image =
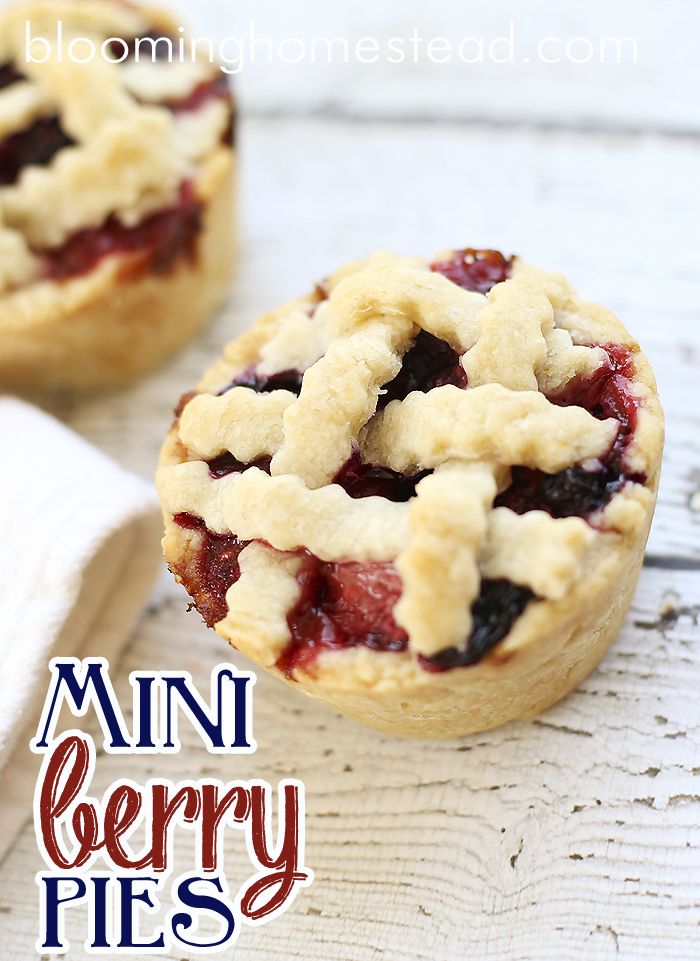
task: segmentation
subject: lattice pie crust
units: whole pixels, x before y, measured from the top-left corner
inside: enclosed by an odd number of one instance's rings
[[[145,35],[179,38],[178,24],[165,13],[111,0],[48,0],[14,7],[0,17],[0,383],[19,388],[91,388],[110,385],[145,370],[188,339],[224,297],[230,281],[235,252],[233,205],[234,155],[231,145],[232,102],[223,89],[220,69],[208,62],[150,61],[147,47],[138,63],[133,55],[122,63],[108,63],[100,56],[79,65],[67,56],[68,44],[76,37],[90,37],[98,48],[107,37],[129,42]],[[25,63],[25,22],[31,22],[31,36],[51,39],[51,57],[44,63]],[[163,251],[163,245],[177,243],[185,194],[191,207],[187,249]],[[107,256],[91,256],[104,240],[103,228],[118,231],[122,244]],[[157,232],[149,248],[133,244],[138,227]],[[63,49],[56,46],[57,22],[63,23]],[[159,218],[166,221],[167,236],[157,236]],[[47,151],[47,137],[64,139]],[[75,56],[86,58],[85,47],[77,45]],[[75,264],[76,246],[85,265]],[[123,45],[115,47],[114,59],[123,54]]]
[[[420,259],[380,253],[339,270],[317,291],[261,318],[251,331],[232,343],[183,406],[164,447],[157,481],[166,517],[165,557],[186,586],[201,557],[204,530],[248,542],[238,555],[239,576],[225,594],[225,611],[214,627],[233,646],[293,686],[370,725],[398,733],[432,737],[454,736],[537,712],[566,694],[594,667],[621,626],[636,581],[653,511],[663,438],[662,415],[651,370],[632,337],[606,309],[581,301],[563,277],[515,262],[508,277],[485,294],[459,285]],[[326,563],[392,564],[403,585],[392,615],[407,639],[403,650],[376,650],[368,643],[353,643],[345,649],[320,649],[312,661],[289,669],[290,613],[299,602],[305,551]],[[632,364],[625,388],[635,411],[634,431],[625,440],[623,479],[605,494],[606,502],[582,516],[557,516],[557,510],[499,507],[519,469],[533,477],[599,470],[622,431],[620,422],[562,400],[573,385],[593,382],[611,362],[605,348],[615,344]],[[532,599],[504,637],[475,663],[446,670],[425,669],[453,650],[458,658],[475,626],[473,608],[485,581],[505,582],[530,590]],[[383,406],[381,398],[421,330],[452,346],[466,375],[466,390],[452,383],[412,392]],[[352,497],[335,479],[353,456],[401,475],[422,476],[410,498],[398,502],[382,496]],[[260,388],[261,379],[292,370],[304,372],[300,390]],[[224,454],[241,463],[235,471],[216,477],[209,466]],[[253,372],[259,386],[230,386]]]

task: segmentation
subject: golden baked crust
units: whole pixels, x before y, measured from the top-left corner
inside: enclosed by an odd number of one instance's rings
[[[188,340],[226,295],[235,257],[234,201],[235,159],[227,137],[232,121],[232,103],[223,90],[221,70],[206,60],[188,63],[128,59],[116,65],[97,58],[77,65],[64,55],[60,63],[55,43],[46,63],[24,63],[25,21],[29,21],[34,36],[56,39],[56,21],[62,20],[64,45],[73,37],[91,37],[97,45],[108,37],[178,36],[177,25],[165,12],[104,0],[46,0],[13,8],[0,16],[0,65],[13,65],[19,76],[0,90],[0,142],[26,134],[36,123],[56,123],[67,143],[46,162],[26,162],[0,186],[0,384],[18,389],[91,388],[114,385],[150,367]],[[77,238],[95,246],[106,224],[128,233],[177,208],[186,192],[193,206],[192,240],[152,269],[147,249],[126,243],[85,264],[62,265],[60,255]],[[157,258],[159,241],[154,233],[150,251]]]
[[[229,587],[214,628],[243,653],[303,691],[372,726],[402,734],[433,737],[456,736],[539,711],[575,687],[600,659],[624,618],[638,574],[654,506],[663,440],[663,421],[652,372],[634,340],[607,310],[581,301],[563,277],[516,262],[509,277],[485,294],[462,288],[422,260],[381,253],[343,268],[326,282],[324,289],[266,316],[227,349],[183,407],[164,446],[157,480],[166,520],[165,557],[187,587],[205,536],[237,535],[239,575]],[[289,618],[300,598],[305,551],[329,564],[391,564],[401,577],[401,592],[391,614],[407,640],[403,649],[375,650],[360,642],[336,651],[321,647],[312,663],[283,666],[292,637]],[[535,476],[598,472],[623,435],[622,421],[565,400],[565,392],[609,373],[611,350],[623,351],[628,363],[625,385],[636,420],[624,443],[625,475],[606,492],[599,509],[577,512],[498,506],[496,498],[510,487],[513,469],[530,469]],[[467,650],[480,588],[487,581],[519,585],[532,599],[486,656],[448,670],[430,669],[447,653]],[[380,394],[398,373],[419,330],[450,343],[469,381],[465,390],[453,383],[413,392],[384,406]],[[394,501],[380,496],[351,496],[336,478],[357,452],[364,462],[417,478],[414,496]],[[253,368],[263,377],[295,369],[303,371],[299,395],[287,388],[263,392],[233,384]],[[213,475],[210,463],[225,454],[242,463]]]

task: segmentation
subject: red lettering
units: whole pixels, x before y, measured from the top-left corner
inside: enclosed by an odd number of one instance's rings
[[[140,793],[130,785],[119,785],[114,788],[107,802],[105,809],[104,845],[109,856],[117,867],[129,869],[136,866],[125,851],[121,843],[121,837],[129,831],[138,817],[142,807],[142,801]]]
[[[280,909],[293,892],[295,883],[307,881],[309,876],[305,870],[299,870],[298,860],[299,848],[299,807],[298,786],[286,784],[283,793],[284,803],[280,805],[279,818],[282,822],[282,840],[276,857],[270,854],[266,829],[266,790],[257,784],[251,788],[251,838],[255,856],[261,866],[272,873],[257,879],[250,885],[241,898],[241,912],[252,920],[259,920]],[[275,889],[269,899],[257,907],[255,903],[270,887]]]
[[[204,784],[201,789],[202,793],[201,854],[201,863],[204,871],[213,871],[217,870],[218,852],[217,838],[220,822],[229,807],[233,806],[232,819],[237,823],[245,823],[250,810],[250,794],[245,788],[238,786],[232,788],[218,801],[218,786],[214,784]]]
[[[199,822],[200,863],[204,873],[218,870],[219,836],[225,825],[245,825],[249,836],[251,859],[260,874],[241,891],[240,908],[243,915],[253,921],[260,921],[283,909],[294,893],[296,885],[309,883],[311,872],[300,864],[300,789],[297,783],[285,783],[280,796],[276,844],[267,815],[270,792],[269,784],[232,783],[225,788],[218,782],[184,786],[174,791],[169,782],[150,784],[150,799],[144,797],[144,791],[130,784],[115,783],[100,802],[80,797],[87,789],[86,783],[92,767],[94,747],[90,738],[72,734],[59,740],[45,764],[39,795],[38,821],[47,857],[58,869],[69,870],[85,865],[93,853],[103,850],[106,863],[123,870],[140,870],[151,867],[154,872],[168,871],[169,839],[177,821],[189,823]],[[145,808],[150,821],[143,830],[148,847],[137,856],[132,855],[130,837]],[[74,838],[71,851],[64,850],[66,843],[59,831],[68,822]]]
[[[57,867],[66,870],[78,867],[86,863],[96,846],[96,819],[84,810],[75,810],[73,818],[73,826],[78,842],[78,847],[72,858],[63,854],[56,832],[56,826],[81,791],[89,770],[90,752],[87,740],[72,734],[61,741],[49,759],[39,797],[39,816],[43,842],[48,856]],[[65,776],[61,790],[60,785]]]
[[[170,823],[179,807],[184,803],[183,817],[190,822],[194,822],[199,815],[201,804],[198,791],[192,787],[184,787],[175,793],[168,802],[168,785],[152,785],[152,801],[153,805],[152,822],[152,847],[150,859],[146,863],[152,865],[154,870],[159,872],[167,870],[167,836]]]

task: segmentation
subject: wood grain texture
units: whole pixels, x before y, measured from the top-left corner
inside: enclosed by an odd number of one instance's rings
[[[403,742],[362,729],[261,675],[256,689],[255,725],[259,751],[251,758],[212,760],[188,731],[179,757],[130,760],[129,775],[140,782],[155,770],[160,776],[301,777],[307,786],[307,859],[317,879],[284,917],[258,930],[244,930],[237,947],[220,956],[248,961],[424,961],[695,961],[700,955],[700,644],[700,412],[697,405],[700,241],[697,197],[688,189],[698,175],[696,145],[683,139],[424,123],[258,119],[243,124],[244,254],[230,305],[194,345],[154,376],[116,395],[46,404],[123,464],[150,478],[174,402],[232,337],[264,309],[304,289],[339,262],[378,247],[425,253],[450,245],[498,246],[567,273],[585,295],[613,307],[640,339],[657,371],[669,429],[662,489],[649,552],[631,616],[608,657],[575,694],[536,720],[450,743]],[[126,695],[128,672],[137,667],[189,669],[200,684],[228,651],[185,607],[185,596],[165,577],[117,673],[117,689]],[[29,825],[0,870],[0,959],[23,961],[33,955],[37,910],[33,872],[40,867]],[[245,855],[235,834],[226,845],[226,867],[233,887],[246,877]],[[124,773],[123,760],[103,756],[98,763],[97,789]],[[85,918],[77,912],[69,925],[70,961],[88,957],[79,946]],[[177,844],[177,869],[191,864],[191,839],[183,834]]]

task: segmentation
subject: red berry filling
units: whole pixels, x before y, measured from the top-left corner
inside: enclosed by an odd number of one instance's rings
[[[626,471],[624,464],[625,451],[633,436],[638,414],[638,400],[632,395],[630,385],[635,372],[632,353],[622,345],[589,345],[602,346],[610,359],[590,377],[576,379],[558,395],[549,398],[551,402],[560,406],[581,406],[599,420],[615,418],[621,426],[615,442],[597,470],[585,470],[581,467],[573,467],[552,475],[522,467],[513,467],[511,485],[496,498],[495,506],[505,506],[520,514],[537,509],[546,511],[554,517],[580,516],[586,518],[607,505],[614,494],[622,488],[627,481],[645,482],[645,478]]]
[[[277,667],[291,678],[295,669],[309,672],[321,651],[342,650],[362,645],[379,652],[402,652],[408,647],[408,635],[395,621],[392,611],[402,592],[401,579],[392,563],[334,563],[322,561],[306,552],[304,562],[298,576],[301,592],[299,599],[287,618],[292,640],[277,662]],[[482,582],[480,594],[472,606],[473,627],[466,650],[449,649],[429,658],[420,657],[419,662],[425,670],[436,672],[475,664],[499,641],[504,638],[534,595],[531,591],[504,580]]]
[[[467,376],[459,361],[459,354],[446,342],[421,329],[412,346],[403,357],[401,369],[394,379],[385,385],[378,399],[377,410],[381,410],[394,400],[403,400],[410,392],[417,391],[426,392],[434,388],[450,384],[465,389],[467,385]]]
[[[72,138],[62,130],[58,116],[37,119],[28,129],[11,135],[0,142],[0,186],[14,185],[23,169],[29,166],[46,166],[61,149],[75,144]]]
[[[381,466],[362,463],[360,451],[356,449],[331,482],[339,485],[353,498],[360,498],[372,496],[380,496],[395,502],[404,502],[415,496],[417,483],[433,471],[423,470],[411,475],[406,475]]]
[[[510,277],[514,260],[513,256],[506,258],[499,251],[468,248],[463,250],[454,252],[449,259],[432,263],[431,270],[441,274],[464,289],[485,294],[494,286]]]
[[[187,96],[177,99],[166,101],[164,105],[169,107],[174,113],[195,111],[211,101],[217,99],[230,101],[230,91],[225,77],[217,77],[210,80],[204,81],[195,87]]]
[[[181,580],[196,607],[208,626],[212,627],[227,615],[226,592],[237,581],[240,575],[238,560],[240,553],[249,542],[239,540],[234,534],[217,534],[207,529],[202,519],[185,513],[174,515],[174,522],[184,529],[199,531],[200,541],[193,558],[189,557],[186,564],[172,570]]]
[[[343,563],[325,562],[304,551],[303,565],[297,577],[301,590],[299,600],[287,617],[292,640],[277,662],[277,667],[289,677],[297,667],[307,672],[322,650],[341,650],[361,644],[377,651],[404,651],[407,645],[407,635],[394,621],[392,610],[401,593],[401,580],[392,563]]]
[[[195,112],[213,100],[221,100],[227,105],[229,112],[229,118],[221,137],[221,143],[225,146],[235,146],[236,113],[234,100],[227,81],[225,77],[218,77],[200,84],[186,97],[179,100],[168,101],[164,105],[175,113]]]
[[[139,254],[138,272],[167,273],[181,257],[194,259],[196,252],[196,241],[202,226],[202,203],[198,200],[190,182],[181,186],[179,201],[176,205],[152,215],[135,227],[126,227],[113,216],[101,227],[83,230],[75,234],[61,247],[45,252],[44,276],[49,279],[60,280],[89,273],[104,257],[115,254]]]
[[[621,426],[615,446],[615,452],[620,455],[629,443],[637,423],[638,409],[638,400],[632,395],[630,387],[635,371],[633,357],[630,351],[623,346],[612,344],[588,344],[589,347],[601,347],[608,354],[608,364],[603,365],[588,378],[578,378],[573,381],[558,395],[548,398],[559,406],[582,406],[598,419],[615,418]]]
[[[113,41],[110,47],[112,57],[117,63],[136,59],[138,39],[138,61],[143,62],[171,62],[176,58],[180,39],[166,36],[156,29],[150,29],[138,37],[124,38]],[[230,111],[230,119],[220,141],[227,146],[233,144],[235,128],[235,107],[227,79],[222,74],[201,83],[185,97],[164,101],[161,105],[171,110],[175,113],[196,111],[212,100],[219,99],[228,104]]]

